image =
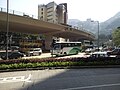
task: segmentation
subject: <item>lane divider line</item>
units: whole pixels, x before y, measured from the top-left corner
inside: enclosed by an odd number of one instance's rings
[[[117,84],[105,84],[101,85],[89,86],[79,87],[73,88],[61,89],[59,90],[74,90],[87,89],[96,88],[105,87],[116,86],[120,86],[120,83],[115,83]]]

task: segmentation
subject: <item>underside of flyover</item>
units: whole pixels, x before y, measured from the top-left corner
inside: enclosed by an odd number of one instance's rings
[[[60,37],[76,41],[80,39],[84,39],[93,40],[95,39],[94,35],[90,34],[90,33],[78,30],[75,29],[64,25],[51,23],[35,19],[31,18],[29,18],[21,16],[10,14],[9,15],[9,32],[14,32],[25,33],[36,34],[40,34],[44,35],[50,39],[46,39],[46,40],[50,40],[49,42],[49,46],[50,46],[51,42],[52,42],[52,38],[53,36],[58,37]],[[0,12],[0,31],[4,31],[5,32],[7,31],[6,26],[7,28],[7,22],[6,17],[7,17],[6,13]],[[48,47],[49,49],[50,47]],[[48,43],[47,44],[48,46]]]
[[[32,25],[34,26],[30,25],[24,24],[19,23],[9,22],[9,32],[16,32],[23,33],[38,34],[42,34],[48,36],[46,35],[51,35],[52,36],[65,38],[70,39],[76,39],[74,40],[79,39],[85,39],[92,40],[94,39],[90,38],[90,35],[89,37],[90,34],[86,34],[85,32],[85,34],[81,32],[80,34],[80,32],[70,31],[60,30],[62,31],[54,29],[46,28],[36,26]],[[0,21],[0,31],[2,31],[6,32],[6,22],[2,21]]]

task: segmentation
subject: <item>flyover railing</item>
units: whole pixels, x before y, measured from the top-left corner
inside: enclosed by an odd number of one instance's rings
[[[82,27],[72,26],[72,28],[85,32],[90,34],[94,36],[96,36],[91,32],[87,31],[86,29]]]
[[[9,9],[8,12],[10,14],[17,15],[21,16],[28,17],[35,19],[37,19],[39,18],[35,15],[30,14],[22,12]],[[0,6],[0,12],[7,12],[7,9],[5,8],[1,8]]]

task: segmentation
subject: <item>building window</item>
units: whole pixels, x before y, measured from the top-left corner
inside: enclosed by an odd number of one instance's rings
[[[40,13],[43,14],[43,12]]]
[[[47,11],[47,13],[50,13],[54,11],[52,11]]]
[[[53,18],[52,18],[48,19],[46,20],[49,21],[53,20]]]
[[[47,9],[50,9],[54,7],[52,7],[47,7]]]
[[[41,8],[41,11],[43,11],[43,8]]]
[[[47,17],[51,17],[53,15],[47,15]]]

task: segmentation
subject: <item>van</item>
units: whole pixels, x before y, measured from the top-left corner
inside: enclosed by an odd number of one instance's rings
[[[42,53],[42,49],[40,48],[33,48],[35,49],[31,49],[31,50],[27,52],[27,56],[35,56],[43,54]]]

